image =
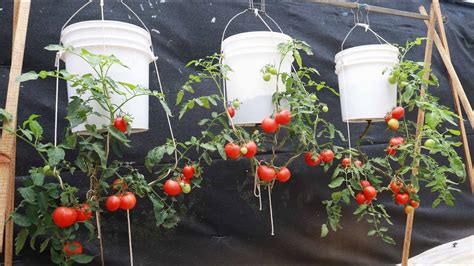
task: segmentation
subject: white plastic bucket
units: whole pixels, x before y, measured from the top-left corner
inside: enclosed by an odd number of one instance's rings
[[[389,112],[396,106],[397,96],[397,85],[388,83],[389,70],[399,62],[399,52],[396,47],[386,44],[376,44],[374,45],[366,45],[350,48],[337,53],[335,57],[336,67],[336,72],[338,78],[342,116],[344,122],[365,122],[368,120],[375,122],[384,120],[385,115]]]
[[[223,63],[229,65],[232,71],[228,72],[228,79],[226,82],[226,97],[228,101],[239,100],[241,104],[233,119],[233,123],[237,125],[244,125],[250,126],[261,123],[264,118],[271,116],[274,110],[272,103],[272,95],[277,91],[276,82],[276,77],[272,76],[271,80],[267,82],[263,80],[262,68],[268,64],[273,65],[282,72],[290,72],[293,59],[292,53],[286,55],[280,66],[282,56],[277,47],[281,43],[285,43],[291,40],[291,37],[282,33],[259,31],[236,34],[229,37],[224,40],[222,44],[222,50],[224,57]],[[278,86],[278,91],[286,90],[284,85],[279,79]]]
[[[80,52],[81,49],[85,49],[94,54],[101,54],[114,55],[129,68],[118,65],[113,66],[108,72],[108,76],[117,81],[148,87],[149,83],[149,64],[155,59],[151,49],[151,37],[149,33],[143,29],[135,25],[117,21],[109,21],[94,20],[76,23],[69,26],[64,29],[61,34],[61,40],[64,45],[73,46],[76,52]],[[149,127],[149,101],[148,96],[139,96],[124,104],[121,110],[132,117],[131,128],[134,133],[147,131]],[[71,53],[65,52],[60,56],[66,65],[66,69],[69,73],[81,75],[94,72],[90,66],[82,59],[78,56]],[[87,118],[87,124],[94,124],[99,128],[103,128],[103,125],[107,125],[111,122],[106,118],[93,115]],[[110,92],[112,103],[118,105],[124,102],[125,96]],[[108,116],[108,113],[96,103],[92,102],[91,105],[94,111]],[[75,89],[68,84],[68,94],[69,100],[73,96],[77,96]],[[82,124],[72,129],[73,132],[85,133],[85,125]],[[122,91],[130,96],[130,92],[126,90]]]

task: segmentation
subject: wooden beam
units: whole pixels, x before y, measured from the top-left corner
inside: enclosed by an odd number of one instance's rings
[[[432,54],[433,46],[433,40],[435,33],[435,24],[436,18],[434,14],[434,9],[432,4],[430,11],[426,45],[425,51],[424,62],[423,69],[424,67],[423,79],[428,80],[430,75]],[[414,209],[411,213],[407,214],[405,233],[402,256],[402,266],[407,266],[408,264],[409,255],[414,217],[415,212]],[[423,109],[419,108],[418,110],[417,123],[416,135],[415,150],[415,156],[420,153],[421,149],[421,140],[418,136],[421,134],[424,123],[424,116],[425,114]],[[415,176],[417,174],[418,170],[419,161],[415,161],[413,165],[412,172],[412,176]],[[422,96],[426,93],[427,87],[426,85],[421,87],[420,96]]]
[[[464,123],[463,115],[458,94],[453,79],[449,75],[449,81],[454,101],[454,105],[456,112],[459,117],[458,124],[461,134],[465,156],[467,172],[468,177],[470,181],[471,188],[471,192],[474,193],[474,172],[471,154],[470,153],[470,149],[466,131]],[[444,26],[440,19],[442,16],[439,0],[433,0],[435,15],[437,19],[439,32],[439,37],[444,48],[447,56],[449,60],[451,60],[450,53],[445,30]],[[421,14],[426,14],[426,10],[424,8],[419,10]],[[435,35],[435,40],[437,37]]]
[[[411,18],[425,20],[429,20],[429,16],[420,14],[418,13],[403,11],[395,9],[387,8],[376,6],[356,3],[354,2],[350,2],[330,0],[308,0],[305,2],[315,3],[334,6],[350,9],[364,8],[366,10],[371,13],[378,13],[391,15]]]
[[[22,70],[24,53],[31,0],[22,0],[13,2],[18,10],[17,21],[14,23],[15,27],[14,40],[12,48],[12,56],[5,110],[14,116],[11,121],[3,123],[5,128],[16,128],[17,122],[17,110],[20,84],[15,79],[21,74]],[[7,205],[12,205],[14,200],[15,172],[15,163],[16,141],[16,136],[3,129],[0,142],[0,251],[3,247],[3,237],[5,222],[8,215],[7,210]],[[12,265],[13,237],[13,225],[10,220],[5,239],[5,247],[4,258],[6,266]]]
[[[442,42],[437,33],[434,37],[434,42],[440,54],[442,60],[453,82],[454,87],[458,95],[462,105],[470,123],[471,126],[474,130],[474,112],[469,102],[469,101],[454,67],[450,59],[449,54],[444,47]],[[426,13],[426,10],[420,9],[420,13]]]

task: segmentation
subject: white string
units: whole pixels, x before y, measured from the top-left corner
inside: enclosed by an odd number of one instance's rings
[[[352,149],[351,140],[350,127],[350,123],[348,107],[347,98],[347,93],[345,98],[344,96],[344,103],[346,119],[346,126],[348,139],[349,151],[349,158],[352,163]],[[346,90],[346,85],[344,75],[342,75],[342,89],[345,90]],[[344,70],[344,62],[345,61],[341,60],[342,68],[342,73]]]
[[[99,239],[100,249],[101,261],[101,265],[103,266],[105,265],[104,260],[103,248],[102,237],[101,231],[100,218],[100,212],[98,211],[96,211],[96,221],[98,234],[97,238]]]
[[[105,54],[106,47],[105,42],[105,24],[104,7],[104,0],[100,0],[100,9],[101,13],[102,31],[102,38],[103,54]]]
[[[259,200],[259,209],[261,212],[262,208],[262,203],[261,194],[260,185],[258,181],[258,165],[257,165],[255,170],[254,181],[254,196],[258,198]]]
[[[273,237],[274,233],[274,225],[273,218],[272,203],[272,199],[271,195],[272,185],[268,185],[267,188],[268,190],[269,204],[270,217],[271,223],[271,234]]]
[[[132,239],[131,230],[130,213],[128,208],[127,210],[127,219],[128,227],[129,245],[130,261],[130,265],[132,266],[134,265],[133,260],[133,256]]]

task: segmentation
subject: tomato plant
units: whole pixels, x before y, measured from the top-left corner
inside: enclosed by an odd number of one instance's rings
[[[53,71],[28,72],[17,78],[19,82],[38,79],[57,78],[68,82],[77,94],[68,101],[66,119],[69,123],[64,135],[58,138],[62,141],[56,144],[46,142],[40,116],[33,114],[16,129],[2,128],[16,134],[17,138],[25,142],[34,148],[44,164],[32,167],[29,172],[30,176],[18,190],[22,200],[11,215],[13,222],[21,228],[16,238],[15,244],[16,254],[21,251],[29,237],[30,246],[34,249],[39,245],[39,251],[43,252],[49,247],[52,263],[67,265],[75,263],[90,263],[94,257],[82,251],[82,247],[73,250],[70,243],[76,243],[76,239],[82,232],[84,228],[88,230],[90,239],[98,239],[93,235],[100,231],[96,227],[101,216],[110,214],[101,210],[102,206],[111,212],[120,208],[130,210],[136,205],[136,197],[147,197],[153,204],[157,226],[172,228],[179,220],[175,214],[176,210],[172,207],[171,200],[163,196],[156,188],[159,182],[150,184],[139,170],[134,167],[134,163],[113,158],[122,158],[122,151],[130,146],[131,122],[133,118],[121,109],[126,103],[139,96],[151,96],[157,99],[168,114],[170,113],[163,94],[155,92],[141,86],[114,80],[106,74],[111,67],[126,67],[114,56],[92,54],[85,50],[75,50],[70,47],[50,45],[46,49],[58,52],[67,52],[80,58],[89,64],[91,72],[80,75],[63,70]],[[67,183],[64,177],[68,175],[86,177],[89,182],[89,190],[85,193],[79,193],[79,189]],[[88,116],[98,116],[108,121],[101,126],[88,123]],[[82,135],[70,129],[84,123],[87,134]],[[118,93],[124,96],[122,102],[113,104],[111,98]],[[12,118],[2,109],[0,113],[1,120],[7,120]],[[92,106],[100,106],[104,112],[100,113],[95,111]],[[41,244],[36,243],[41,240]]]
[[[397,84],[398,98],[397,106],[385,116],[385,121],[391,131],[392,137],[387,141],[386,156],[369,158],[361,149],[360,144],[364,142],[364,137],[372,123],[368,121],[367,126],[357,142],[357,147],[343,152],[350,156],[362,158],[364,163],[361,167],[348,167],[341,165],[335,170],[329,187],[335,189],[330,199],[324,201],[329,221],[321,227],[321,236],[327,236],[330,227],[333,231],[339,230],[342,208],[342,203],[349,205],[353,198],[358,205],[354,213],[360,219],[364,219],[374,227],[368,232],[369,236],[376,235],[386,242],[392,244],[396,243],[388,233],[388,229],[385,224],[391,225],[392,223],[384,204],[377,201],[377,194],[388,192],[392,194],[395,203],[404,206],[404,210],[407,214],[412,212],[420,204],[419,189],[426,189],[438,195],[432,203],[432,208],[443,202],[450,206],[454,204],[454,192],[458,191],[457,184],[465,180],[465,172],[464,165],[456,150],[461,144],[457,138],[461,133],[455,128],[457,116],[445,106],[439,104],[438,98],[431,94],[427,87],[438,86],[437,77],[430,71],[426,73],[422,63],[409,60],[405,57],[413,47],[421,44],[422,39],[418,39],[412,42],[407,42],[404,47],[399,47],[400,53],[400,62],[392,69],[386,69],[390,72],[389,83]],[[416,122],[407,119],[407,114],[420,110],[424,111],[424,123],[419,127]],[[430,78],[423,78],[426,74]],[[426,144],[421,145],[424,139]],[[426,89],[422,94],[422,88]]]

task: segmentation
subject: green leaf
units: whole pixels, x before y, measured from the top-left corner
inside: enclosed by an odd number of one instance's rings
[[[160,96],[159,101],[163,108],[165,112],[168,116],[173,117],[173,116],[169,107],[167,103],[163,97],[161,97]]]
[[[26,239],[29,234],[29,232],[27,228],[22,228],[18,234],[15,240],[15,254],[18,255],[19,253],[23,248],[26,241]]]
[[[344,178],[343,177],[339,177],[335,179],[328,185],[328,187],[332,188],[336,188],[340,186],[341,186],[344,180]]]
[[[84,264],[90,263],[94,258],[95,257],[90,255],[84,254],[74,254],[72,255],[71,256],[71,260],[72,260],[77,263]]]
[[[300,68],[303,66],[302,63],[301,55],[300,54],[298,50],[294,50],[293,53],[293,55],[297,63]]]
[[[49,51],[59,51],[63,49],[63,47],[64,46],[55,44],[51,44],[47,46],[43,49],[45,49]]]
[[[127,142],[127,138],[125,134],[113,126],[109,126],[108,128],[108,132],[112,135],[112,137],[116,139],[120,142],[122,143],[126,143]]]
[[[367,236],[371,236],[375,235],[376,231],[377,230],[370,230],[369,232],[368,230]]]
[[[58,147],[52,147],[47,151],[49,165],[50,165],[53,167],[57,165],[60,161],[64,160],[65,154],[64,150]]]
[[[38,79],[39,75],[34,71],[30,71],[30,72],[25,73],[17,77],[16,80],[18,82],[23,82],[27,81],[34,80]]]
[[[44,174],[40,173],[35,173],[31,174],[31,177],[33,181],[34,185],[38,186],[42,186],[44,183]]]
[[[40,253],[44,252],[44,251],[47,247],[49,243],[50,239],[51,238],[48,238],[46,239],[41,243],[40,248]]]
[[[8,122],[9,121],[13,118],[11,114],[6,111],[5,109],[1,108],[0,109],[0,121],[4,122],[4,121]]]
[[[25,200],[30,203],[35,204],[36,200],[35,196],[37,195],[32,187],[20,187],[18,190],[20,194],[23,198]]]
[[[31,223],[28,218],[28,217],[22,214],[16,212],[12,214],[12,218],[15,224],[16,224],[22,227],[27,227],[31,225]]]
[[[322,224],[321,229],[321,237],[326,237],[329,231],[327,225],[328,224]]]
[[[184,95],[184,91],[182,90],[180,90],[177,95],[176,100],[176,105],[180,104],[182,100]]]

